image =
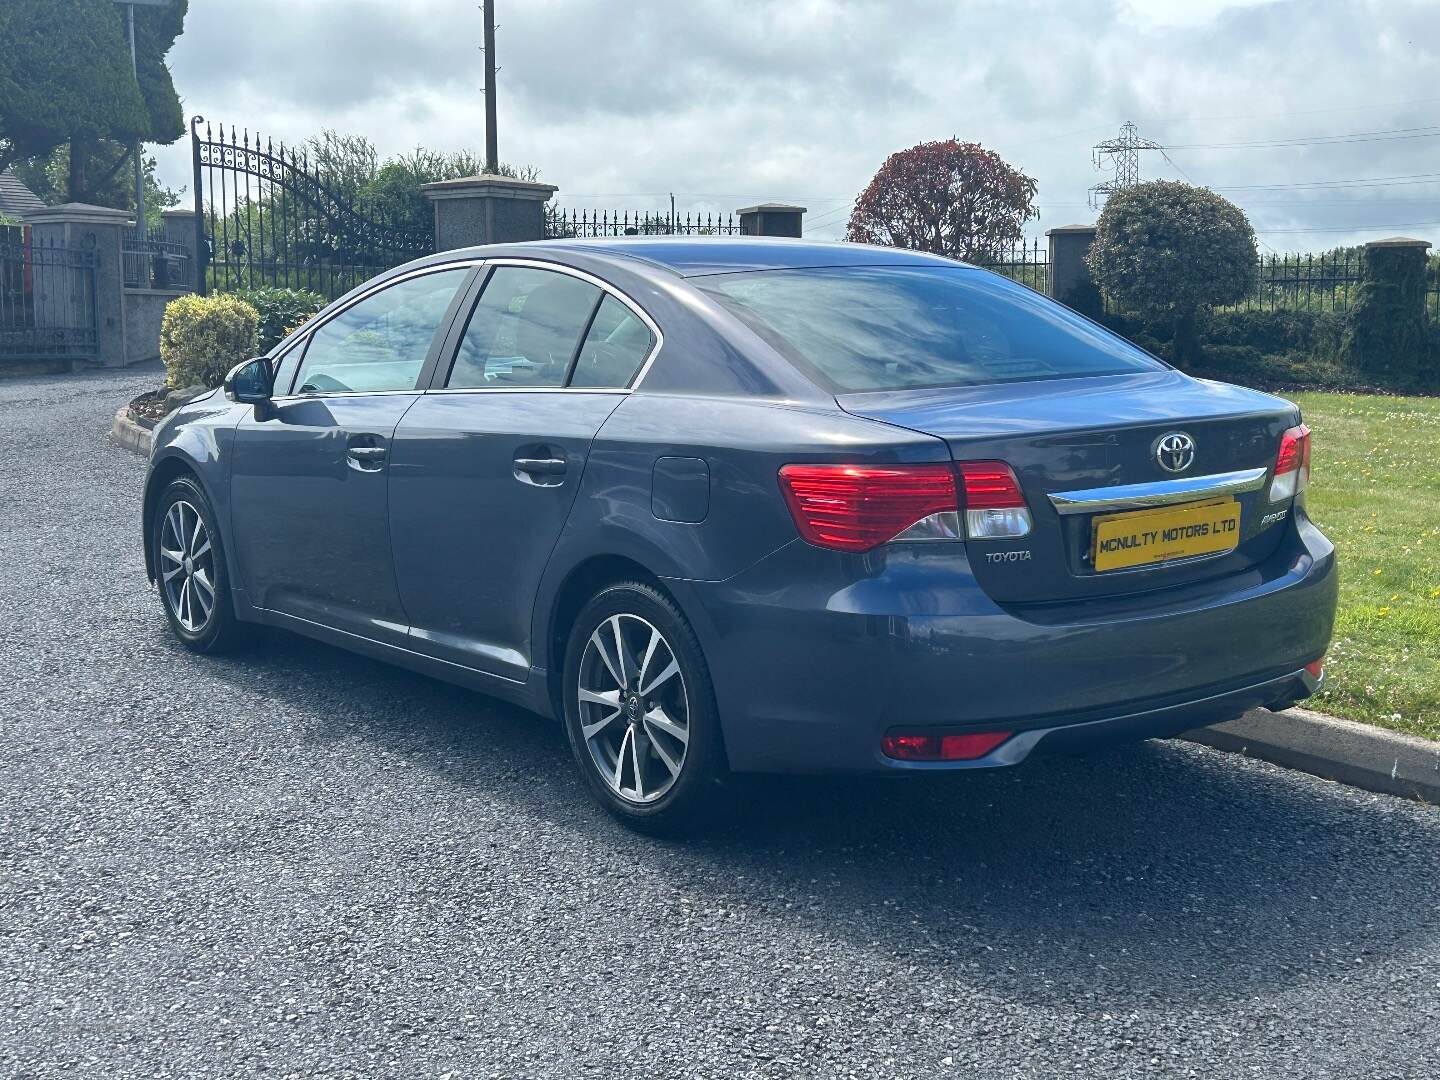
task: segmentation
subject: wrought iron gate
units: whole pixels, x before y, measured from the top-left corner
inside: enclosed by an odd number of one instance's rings
[[[362,214],[309,160],[306,151],[292,148],[220,125],[215,129],[198,115],[191,120],[194,206],[196,214],[196,287],[201,293],[273,286],[307,289],[334,298],[379,272],[434,251],[433,229],[416,229]]]
[[[34,237],[31,229],[14,226],[0,226],[0,365],[87,361],[98,358],[97,312],[95,298],[96,256],[92,247],[45,242]]]

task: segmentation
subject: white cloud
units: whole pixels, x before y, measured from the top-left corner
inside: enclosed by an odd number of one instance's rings
[[[1420,0],[1053,0],[726,0],[603,2],[599,0],[499,0],[500,132],[502,157],[538,167],[568,205],[659,208],[673,191],[681,209],[730,210],[762,198],[799,200],[818,235],[839,233],[847,205],[888,153],[922,140],[955,136],[982,142],[1040,180],[1041,228],[1092,219],[1086,189],[1104,177],[1092,168],[1089,147],[1132,118],[1146,135],[1169,144],[1231,143],[1434,124],[1440,7]],[[188,110],[297,142],[325,126],[368,135],[387,154],[416,146],[478,149],[484,141],[477,0],[250,0],[246,4],[195,3],[171,60]],[[1440,237],[1440,229],[1401,223],[1440,221],[1440,184],[1363,188],[1224,191],[1246,208],[1265,240],[1276,249],[1318,248],[1400,230]],[[1198,149],[1143,155],[1142,176],[1184,178],[1220,187],[1435,172],[1440,140],[1423,138],[1314,147]],[[188,145],[158,149],[167,183],[189,184]]]

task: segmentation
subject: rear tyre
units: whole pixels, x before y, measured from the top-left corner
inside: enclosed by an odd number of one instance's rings
[[[237,649],[249,641],[248,628],[235,618],[222,542],[211,505],[196,480],[182,476],[171,481],[161,494],[152,523],[152,549],[154,553],[157,589],[173,633],[186,648],[198,653],[213,654]]]
[[[712,821],[723,802],[728,770],[708,668],[695,635],[673,602],[653,586],[635,581],[607,586],[584,606],[571,628],[563,669],[565,725],[575,761],[593,798],[631,829],[656,835],[672,835],[695,830]]]

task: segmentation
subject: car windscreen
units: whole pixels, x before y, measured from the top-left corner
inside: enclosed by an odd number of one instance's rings
[[[1163,369],[1165,365],[1133,345],[1049,298],[1000,276],[970,267],[851,266],[753,271],[699,276],[689,280],[727,307],[804,372],[832,392],[862,392],[1113,374]]]

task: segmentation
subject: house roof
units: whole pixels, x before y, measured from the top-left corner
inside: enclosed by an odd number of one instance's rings
[[[44,208],[44,202],[15,176],[9,168],[0,172],[0,215],[17,219],[27,212]]]

